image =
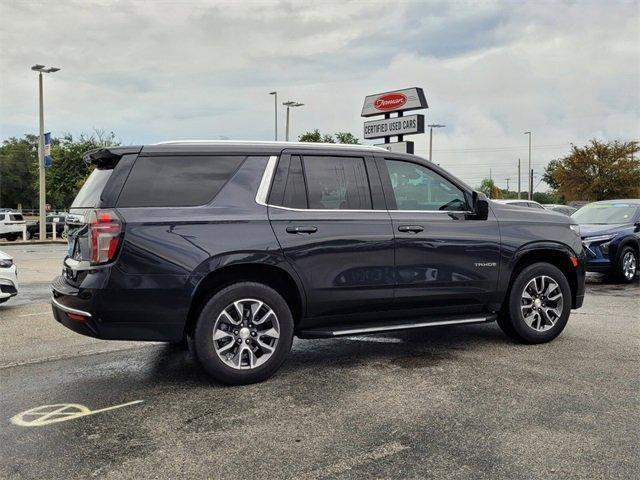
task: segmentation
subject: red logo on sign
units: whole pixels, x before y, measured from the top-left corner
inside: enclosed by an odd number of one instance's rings
[[[404,94],[398,93],[391,93],[378,97],[374,102],[374,107],[378,110],[386,111],[390,110],[394,110],[403,106],[407,102],[407,98]]]

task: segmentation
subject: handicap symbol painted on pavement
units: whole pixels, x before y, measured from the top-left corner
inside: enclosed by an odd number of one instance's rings
[[[10,420],[13,424],[24,427],[34,427],[47,425],[75,419],[136,404],[143,402],[143,400],[138,400],[96,410],[92,410],[85,406],[80,404],[57,404],[41,406],[30,409],[13,416]]]

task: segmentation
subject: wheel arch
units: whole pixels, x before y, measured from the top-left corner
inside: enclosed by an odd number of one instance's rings
[[[222,289],[234,283],[252,281],[264,284],[272,288],[282,296],[290,307],[295,326],[303,316],[306,308],[306,299],[303,288],[295,273],[285,268],[282,264],[242,262],[232,262],[220,266],[202,275],[192,293],[189,309],[185,326],[185,335],[193,332],[199,313],[210,297]]]
[[[508,282],[503,290],[505,294],[503,305],[508,301],[512,285],[518,273],[528,266],[535,263],[548,263],[555,266],[563,273],[569,284],[571,290],[572,304],[572,308],[577,308],[577,298],[580,293],[579,288],[580,277],[584,275],[584,259],[567,246],[563,244],[552,242],[536,242],[525,245],[515,252],[509,264],[509,274],[505,276]],[[579,262],[578,266],[574,268],[571,257],[577,258]]]

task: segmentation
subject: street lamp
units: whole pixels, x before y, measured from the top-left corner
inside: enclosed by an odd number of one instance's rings
[[[438,124],[430,124],[429,126],[428,124],[430,134],[429,135],[429,161],[432,161],[432,144],[433,132],[433,128],[441,128],[446,127],[446,125]]]
[[[39,142],[38,146],[39,166],[39,234],[40,240],[46,240],[46,215],[45,206],[46,204],[44,160],[44,124],[43,101],[43,73],[54,73],[60,70],[60,68],[54,67],[46,67],[40,64],[31,66],[31,70],[39,72]]]
[[[277,91],[272,91],[274,92],[269,92],[269,95],[274,95],[274,106],[275,120],[274,127],[275,131],[274,136],[274,140],[277,141],[278,139],[278,131],[277,133],[278,127],[277,112],[278,106],[277,95]]]
[[[533,192],[533,181],[531,173],[531,131],[524,132],[524,134],[529,136],[528,137],[528,175],[529,179],[528,184],[529,185],[528,192],[528,200],[532,200]]]
[[[287,143],[289,141],[290,121],[290,108],[303,106],[305,104],[293,101],[282,102],[287,107],[286,114],[286,139]]]

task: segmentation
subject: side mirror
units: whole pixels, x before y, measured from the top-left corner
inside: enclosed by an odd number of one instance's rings
[[[473,209],[477,220],[487,220],[489,211],[489,204],[487,199],[485,195],[481,192],[473,191]]]

